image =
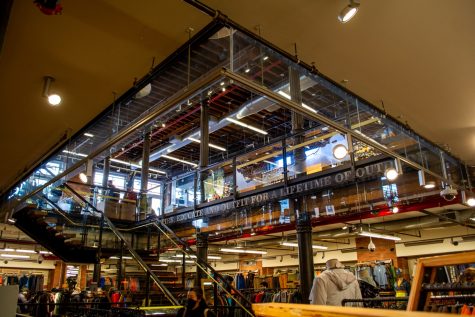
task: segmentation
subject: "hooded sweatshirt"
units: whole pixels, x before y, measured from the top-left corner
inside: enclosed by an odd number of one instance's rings
[[[338,306],[342,306],[342,299],[360,299],[362,298],[358,282],[356,278],[352,273],[340,268],[336,268],[334,269],[326,270],[314,279],[313,286],[309,298],[312,304]]]

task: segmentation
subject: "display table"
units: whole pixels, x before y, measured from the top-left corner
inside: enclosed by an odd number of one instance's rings
[[[436,317],[444,317],[455,316],[451,314],[434,313],[391,310],[367,308],[342,307],[318,305],[295,304],[273,303],[268,303],[264,304],[253,304],[252,306],[256,317],[280,317],[284,316],[289,317],[299,316],[340,317],[352,316],[357,317]]]

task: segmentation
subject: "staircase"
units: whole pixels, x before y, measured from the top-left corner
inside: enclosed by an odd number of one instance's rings
[[[33,239],[60,258],[65,262],[78,263],[96,263],[96,250],[93,248],[88,248],[83,245],[82,234],[80,228],[72,226],[68,226],[64,218],[50,210],[39,209],[34,205],[27,205],[16,211],[13,216],[16,221],[15,225]]]
[[[25,205],[17,209],[13,216],[16,221],[15,225],[39,243],[66,262],[77,263],[97,263],[98,255],[98,249],[93,238],[100,232],[106,232],[123,246],[122,250],[129,253],[137,265],[142,271],[126,275],[138,278],[140,282],[140,290],[134,294],[134,303],[145,303],[146,294],[149,294],[149,305],[168,305],[179,306],[178,298],[186,294],[185,287],[182,282],[182,276],[177,276],[175,272],[168,271],[165,266],[159,266],[157,255],[144,250],[136,250],[132,247],[133,242],[127,234],[131,229],[126,227],[119,230],[111,220],[104,215],[66,184],[63,185],[81,207],[73,212],[65,212],[56,204],[44,196],[37,197],[41,202],[34,205]],[[195,255],[193,250],[170,229],[157,219],[151,219],[137,226],[138,229],[152,226],[158,229],[161,236],[176,248],[182,250],[189,255]],[[101,247],[101,258],[113,256],[120,253],[120,247],[108,248]],[[234,288],[233,294],[240,297],[242,301],[247,308],[245,312],[252,316],[250,310],[250,303]],[[219,279],[219,275],[209,264],[202,264],[202,268]],[[147,281],[151,282],[147,290]],[[105,229],[100,231],[101,226]]]

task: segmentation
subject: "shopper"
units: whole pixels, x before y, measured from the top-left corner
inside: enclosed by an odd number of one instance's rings
[[[355,276],[350,272],[344,269],[344,266],[336,259],[331,259],[326,262],[326,270],[314,279],[313,286],[309,298],[311,304],[338,306],[342,306],[342,299],[360,299],[362,298],[358,282]]]
[[[188,292],[187,297],[186,307],[178,312],[177,316],[184,317],[215,317],[214,313],[209,309],[203,297],[203,292],[201,288],[193,288]]]

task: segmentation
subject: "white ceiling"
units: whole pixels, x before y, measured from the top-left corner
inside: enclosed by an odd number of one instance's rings
[[[347,78],[349,89],[377,105],[383,100],[387,112],[407,123],[418,132],[436,143],[448,145],[456,155],[475,165],[475,36],[475,0],[398,0],[361,0],[361,8],[356,17],[346,25],[337,21],[338,12],[347,4],[347,0],[254,0],[228,1],[206,0],[207,4],[222,11],[235,21],[255,32],[255,25],[260,25],[261,35],[283,49],[293,53],[296,42],[299,57],[308,63],[314,62],[320,71],[337,81]],[[63,0],[64,13],[59,16],[45,16],[29,1],[14,1],[3,49],[0,56],[0,94],[1,102],[0,147],[3,153],[0,168],[0,188],[5,188],[21,171],[30,166],[56,142],[64,132],[74,133],[109,105],[113,99],[113,92],[120,94],[130,88],[135,78],[141,78],[149,69],[155,56],[156,64],[187,40],[187,27],[199,30],[211,19],[183,1],[123,0]],[[41,96],[43,75],[53,75],[57,80],[53,87],[63,95],[64,102],[57,108],[49,107]]]

